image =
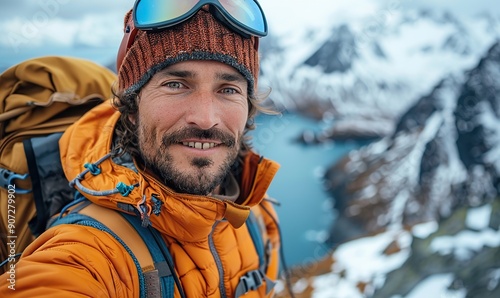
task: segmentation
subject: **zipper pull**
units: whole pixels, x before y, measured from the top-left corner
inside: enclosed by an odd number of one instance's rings
[[[139,212],[141,219],[141,226],[145,228],[151,225],[150,216],[152,211],[152,207],[148,203],[146,200],[146,196],[144,194],[143,197],[141,201],[137,203],[136,208]]]

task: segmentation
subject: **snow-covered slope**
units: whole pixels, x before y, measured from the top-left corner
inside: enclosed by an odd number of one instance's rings
[[[424,96],[405,112],[395,126],[397,131],[392,135],[352,153],[326,173],[327,185],[334,197],[339,216],[332,232],[332,241],[340,245],[332,255],[334,262],[329,273],[309,279],[310,294],[314,297],[423,297],[497,297],[500,293],[500,219],[499,172],[500,144],[500,42],[490,48],[475,67],[461,75],[449,76],[441,80],[430,93]],[[355,240],[348,240],[369,234],[376,235]],[[432,232],[422,232],[422,227],[432,228]]]
[[[390,224],[411,225],[449,215],[457,205],[479,205],[495,199],[498,194],[498,180],[500,176],[498,161],[500,157],[500,44],[495,44],[474,69],[459,77],[446,77],[427,95],[414,104],[400,119],[396,126],[398,130],[392,135],[352,154],[327,173],[327,185],[336,199],[336,207],[341,210],[339,233],[345,231],[342,226],[344,219],[362,224],[361,230],[375,231]],[[339,240],[343,239],[342,234],[336,234]]]
[[[467,297],[500,297],[500,173],[498,164],[500,154],[500,42],[492,46],[472,69],[459,75],[444,77],[430,93],[422,97],[404,113],[395,126],[396,130],[394,134],[350,154],[340,163],[330,168],[326,175],[327,186],[333,194],[339,217],[332,230],[332,240],[336,245],[331,255],[320,263],[296,271],[294,278],[295,297],[338,298],[370,297],[374,298]],[[278,297],[289,297],[281,283]],[[323,268],[320,272],[314,268]]]
[[[500,234],[498,216],[500,205],[498,201],[496,203],[488,204],[475,208],[457,210],[448,218],[438,222],[432,221],[414,226],[410,229],[390,228],[385,232],[351,241],[338,246],[332,254],[320,263],[303,270],[304,274],[295,278],[293,289],[295,298],[311,297],[316,298],[419,298],[426,297],[433,298],[444,297],[463,298],[467,297],[480,298],[489,298],[500,297]],[[278,298],[289,297],[282,282],[278,286]],[[330,268],[318,274],[309,274],[324,266]]]
[[[384,123],[386,127],[381,139],[362,149],[355,151],[326,172],[325,185],[334,198],[338,216],[331,233],[331,242],[338,246],[326,262],[331,268],[325,272],[299,275],[295,281],[296,297],[498,297],[500,293],[500,67],[499,19],[486,14],[470,19],[457,19],[450,14],[425,11],[409,13],[396,11],[387,16],[371,31],[358,24],[337,24],[332,28],[320,30],[299,48],[272,46],[265,60],[263,71],[266,82],[273,86],[273,100],[287,108],[300,109],[317,117],[333,121],[334,126],[315,139],[344,137],[355,130],[373,131],[376,123]],[[279,297],[288,297],[282,290]]]
[[[302,36],[273,38],[273,36],[263,40],[262,86],[269,86],[273,87],[272,100],[288,109],[302,109],[310,113],[334,115],[336,119],[348,118],[395,119],[417,100],[428,92],[446,76],[458,74],[473,67],[484,53],[500,35],[500,19],[486,14],[459,20],[449,13],[426,11],[404,11],[395,6],[370,10],[352,21],[339,24],[337,19],[316,23],[323,25],[309,31],[305,30]],[[310,105],[318,105],[317,101],[322,102],[320,109],[310,110]],[[266,42],[275,46],[265,46]]]

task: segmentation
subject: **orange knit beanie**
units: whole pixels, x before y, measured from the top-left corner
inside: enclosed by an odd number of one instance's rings
[[[178,25],[159,31],[145,31],[139,30],[133,43],[129,48],[119,66],[118,73],[119,91],[127,94],[136,92],[146,84],[155,73],[168,66],[185,60],[215,60],[231,66],[240,72],[248,81],[248,94],[253,95],[256,87],[259,68],[258,45],[258,37],[245,38],[227,28],[216,20],[209,11],[203,8],[190,19]],[[125,17],[125,27],[130,23],[132,15],[130,10]]]

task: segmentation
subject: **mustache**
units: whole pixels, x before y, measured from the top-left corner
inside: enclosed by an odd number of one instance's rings
[[[193,127],[189,128],[186,128],[164,135],[162,139],[162,143],[165,147],[173,144],[177,144],[188,138],[202,139],[213,140],[219,142],[224,145],[230,148],[234,147],[236,143],[235,137],[229,133],[225,132],[220,129],[216,128],[211,128],[207,130],[204,130]]]

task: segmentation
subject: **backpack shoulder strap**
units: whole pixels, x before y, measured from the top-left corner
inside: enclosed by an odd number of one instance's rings
[[[148,272],[152,272],[150,278],[150,283],[161,286],[154,292],[162,293],[163,297],[174,297],[175,288],[174,283],[177,287],[180,296],[185,297],[184,291],[176,274],[174,262],[172,257],[165,242],[158,231],[151,226],[143,227],[142,223],[138,217],[124,213],[119,213],[136,231],[142,238],[143,242],[148,250],[154,261],[154,270]]]
[[[136,266],[139,277],[140,289],[140,298],[146,298],[147,296],[145,278],[140,264],[136,256],[125,242],[115,233],[113,231],[97,220],[91,217],[84,214],[75,213],[71,213],[66,216],[57,219],[51,223],[51,227],[63,224],[75,224],[92,227],[102,231],[106,232],[114,237],[124,248],[128,252],[132,258]]]
[[[141,237],[128,222],[128,221],[117,212],[113,210],[90,203],[89,205],[78,211],[78,214],[86,215],[102,223],[112,231],[125,242],[137,258],[144,272],[154,269],[154,262],[144,242]]]
[[[138,218],[134,216],[125,214],[84,201],[85,206],[78,205],[65,216],[57,219],[50,226],[62,224],[79,224],[94,227],[107,232],[116,238],[118,242],[124,246],[134,260],[138,268],[141,293],[141,297],[163,297],[167,298],[174,297],[174,281],[178,284],[178,288],[184,297],[177,278],[174,272],[173,260],[164,242],[156,238],[161,237],[155,229],[151,228],[143,228]]]
[[[254,211],[252,211],[246,221],[247,228],[251,237],[259,257],[259,268],[265,270],[266,265],[267,261],[267,257],[265,249],[265,242],[262,229],[261,229]]]
[[[266,295],[270,293],[276,283],[266,276],[267,264],[269,256],[267,250],[267,249],[270,244],[265,227],[262,227],[255,212],[260,212],[256,209],[253,209],[246,221],[246,225],[259,258],[259,269],[250,271],[241,277],[235,292],[235,297],[237,298],[247,293],[248,291],[257,289],[266,281]]]

